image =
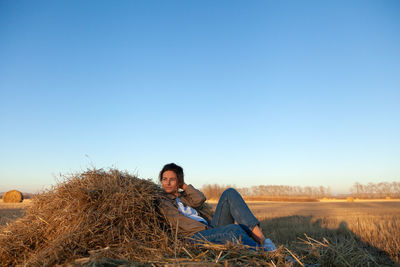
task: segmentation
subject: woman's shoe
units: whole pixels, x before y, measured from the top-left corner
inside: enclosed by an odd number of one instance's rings
[[[266,238],[263,243],[264,252],[265,251],[266,251],[270,252],[278,250],[276,248],[276,247],[272,241],[268,238]]]

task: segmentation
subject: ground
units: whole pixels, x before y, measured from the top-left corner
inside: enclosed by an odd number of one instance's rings
[[[371,256],[373,261],[378,261],[377,265],[388,266],[399,266],[400,248],[400,200],[371,200],[367,201],[359,200],[352,202],[333,200],[326,200],[319,202],[249,202],[249,207],[260,221],[260,225],[265,235],[273,240],[277,246],[283,246],[301,257],[306,254],[302,254],[301,247],[308,242],[314,246],[319,245],[313,239],[325,246],[331,245],[336,254],[342,253],[344,257],[352,258],[344,253],[362,253],[364,258]],[[0,202],[0,226],[7,224],[23,216],[26,209],[31,204],[29,199],[22,202],[13,204]],[[319,257],[325,257],[329,260],[332,256],[323,255],[320,253]],[[211,201],[210,205],[215,208],[216,204]]]

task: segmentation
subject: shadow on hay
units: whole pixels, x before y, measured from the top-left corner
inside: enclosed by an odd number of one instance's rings
[[[281,244],[297,254],[305,262],[318,262],[323,266],[400,266],[400,265],[393,261],[388,253],[362,240],[350,230],[346,222],[342,220],[336,229],[332,229],[322,226],[323,222],[322,219],[313,220],[312,216],[289,216],[264,220],[260,223],[266,235],[276,242],[278,246]]]

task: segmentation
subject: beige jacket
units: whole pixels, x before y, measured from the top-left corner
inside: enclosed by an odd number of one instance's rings
[[[172,194],[164,194],[167,196],[161,201],[160,206],[161,210],[167,218],[172,227],[175,232],[178,227],[178,233],[183,236],[188,237],[192,236],[194,234],[203,230],[208,229],[208,227],[204,224],[188,217],[179,212],[176,201],[176,196]],[[184,205],[189,206],[195,209],[199,214],[201,216],[206,219],[209,224],[211,223],[211,210],[205,202],[206,198],[202,192],[196,189],[191,185],[187,185],[185,191],[178,193],[179,197],[181,201]]]

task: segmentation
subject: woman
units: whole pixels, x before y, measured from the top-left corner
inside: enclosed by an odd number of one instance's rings
[[[183,168],[173,163],[164,166],[160,172],[159,179],[167,197],[161,204],[161,208],[174,229],[178,229],[179,233],[194,240],[207,240],[213,243],[224,244],[228,241],[235,243],[240,240],[245,245],[264,248],[265,251],[272,251],[277,249],[270,239],[265,238],[259,226],[259,222],[254,216],[240,195],[235,189],[231,188],[224,191],[218,203],[213,218],[210,213],[205,204],[206,199],[203,193],[192,186],[185,184],[184,179]]]

